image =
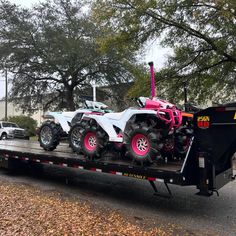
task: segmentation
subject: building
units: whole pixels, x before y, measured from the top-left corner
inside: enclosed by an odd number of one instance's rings
[[[118,85],[113,85],[111,90],[111,86],[109,86],[97,87],[96,92],[97,96],[97,101],[99,101],[105,103],[111,110],[118,111],[122,110],[125,108],[129,107],[130,105],[129,103],[125,97],[125,95],[128,90],[132,85],[132,83],[122,83]],[[8,117],[11,116],[28,115],[37,121],[38,127],[42,123],[43,119],[42,117],[44,112],[43,109],[34,109],[33,114],[29,114],[22,111],[24,110],[19,109],[15,103],[14,105],[14,99],[12,102],[8,101],[8,107],[7,111]],[[90,87],[83,91],[80,91],[79,94],[77,103],[77,107],[82,107],[84,103],[82,102],[85,100],[92,100],[93,98],[93,89],[94,88]],[[0,120],[4,120],[5,118],[5,99],[3,98],[1,99],[0,100]],[[66,101],[64,101],[65,105],[66,107]],[[45,94],[45,100],[47,96]],[[44,106],[40,106],[38,107],[42,107]]]
[[[28,115],[30,114],[25,113],[21,110],[17,108],[17,106],[13,103],[15,102],[8,102],[8,107],[7,111],[8,117],[11,116]],[[43,110],[38,110],[33,114],[29,116],[36,120],[38,125],[40,125],[42,121]],[[4,120],[5,118],[5,99],[0,99],[0,120]]]

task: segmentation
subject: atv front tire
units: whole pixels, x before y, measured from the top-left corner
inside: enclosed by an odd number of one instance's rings
[[[104,151],[107,145],[108,141],[108,137],[104,130],[94,121],[93,120],[89,120],[89,121],[83,124],[83,126],[84,130],[82,131],[81,138],[81,149],[85,156],[86,156],[91,159],[98,158],[102,157],[101,156],[101,153]]]
[[[124,138],[125,145],[129,156],[132,158],[133,162],[136,162],[142,165],[145,163],[152,163],[155,158],[157,157],[159,150],[158,151],[159,137],[160,137],[157,130],[154,130],[152,126],[147,124],[148,123],[141,122],[143,123],[132,123],[126,128]]]
[[[39,136],[39,141],[40,145],[44,150],[49,151],[53,151],[59,144],[61,138],[62,130],[60,125],[56,124],[53,122],[46,122],[40,127]]]

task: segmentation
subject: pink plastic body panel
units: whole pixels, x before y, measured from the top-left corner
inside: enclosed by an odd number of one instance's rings
[[[181,111],[176,108],[176,106],[170,103],[163,100],[161,100],[156,98],[152,98],[154,99],[147,99],[145,105],[144,109],[149,109],[156,110],[157,112],[157,117],[161,120],[165,122],[165,124],[169,125],[169,129],[171,129],[174,127],[178,128],[181,126],[182,122],[182,115]],[[163,112],[164,114],[161,113]]]

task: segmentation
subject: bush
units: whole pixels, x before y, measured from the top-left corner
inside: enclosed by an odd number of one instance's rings
[[[29,136],[34,136],[36,132],[37,122],[37,121],[32,118],[28,116],[21,115],[19,116],[14,116],[8,117],[8,121],[11,122],[16,123],[19,127],[24,129],[28,132]]]

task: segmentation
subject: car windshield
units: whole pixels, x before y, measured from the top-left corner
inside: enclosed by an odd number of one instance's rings
[[[14,128],[18,128],[17,124],[14,123],[4,122],[2,124],[3,127],[8,128],[9,127]]]

